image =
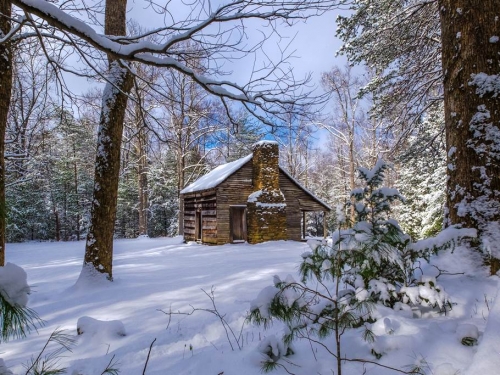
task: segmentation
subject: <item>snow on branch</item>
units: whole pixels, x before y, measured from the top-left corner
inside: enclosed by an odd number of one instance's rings
[[[440,232],[437,236],[421,240],[416,242],[411,245],[412,250],[419,252],[429,250],[433,250],[442,248],[448,244],[455,244],[463,238],[477,238],[477,230],[473,228],[459,228],[452,226],[450,226]]]
[[[155,11],[164,13],[166,20],[171,19],[170,23],[158,28],[131,36],[111,36],[105,35],[89,24],[78,12],[60,8],[56,4],[42,0],[15,0],[11,2],[26,14],[20,20],[30,19],[28,26],[22,22],[13,30],[20,33],[26,33],[25,27],[31,27],[37,30],[52,30],[66,41],[66,45],[72,45],[80,55],[89,54],[89,47],[118,59],[174,69],[190,77],[208,92],[223,99],[228,99],[244,103],[251,113],[258,116],[258,111],[263,110],[267,113],[279,114],[281,112],[270,108],[305,100],[308,94],[303,88],[308,79],[299,81],[295,79],[291,68],[284,68],[290,55],[281,49],[280,61],[274,62],[267,56],[268,61],[261,67],[254,66],[252,76],[247,84],[243,85],[215,78],[228,73],[220,69],[224,61],[238,59],[261,50],[262,45],[272,34],[280,36],[277,27],[279,23],[290,26],[298,21],[322,14],[338,6],[339,0],[287,0],[283,1],[235,0],[221,5],[214,11],[211,4],[201,1],[190,4],[190,14],[184,18],[176,20],[174,16],[165,9]],[[182,44],[189,40],[194,41],[201,49],[205,55],[215,66],[210,72],[201,73],[189,67],[186,61],[189,55]],[[265,27],[260,27],[262,35],[259,42],[248,43],[248,20],[260,21]],[[94,9],[85,9],[84,14],[91,19],[97,19],[99,11]],[[37,35],[48,35],[39,31]],[[11,33],[10,38],[16,37]]]

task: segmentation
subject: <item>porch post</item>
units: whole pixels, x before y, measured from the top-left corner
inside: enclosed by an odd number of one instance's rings
[[[325,211],[323,211],[323,237],[326,238],[327,236],[327,229],[326,216],[327,212]]]
[[[302,211],[302,239],[305,239],[306,229],[306,211]]]

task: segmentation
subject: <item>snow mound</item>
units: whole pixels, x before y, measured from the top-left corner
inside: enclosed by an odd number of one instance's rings
[[[453,367],[453,365],[449,363],[444,363],[439,365],[434,369],[433,374],[436,375],[455,375],[459,373],[457,369]]]
[[[104,321],[99,320],[86,316],[82,316],[84,317],[79,318],[77,324],[77,331],[78,335],[87,335],[91,336],[102,335],[106,335],[110,337],[117,336],[126,336],[125,326],[122,322],[118,320]]]
[[[255,299],[251,301],[250,308],[251,311],[259,309],[260,313],[263,318],[269,318],[270,316],[269,310],[271,303],[273,299],[280,290],[274,286],[268,286],[262,289],[258,295]]]
[[[500,330],[500,303],[499,294],[497,294],[494,305],[490,312],[484,334],[478,348],[477,352],[474,357],[472,363],[465,373],[465,375],[483,375],[496,373],[496,370],[500,368],[500,358],[499,354],[500,346],[500,338],[498,334]]]
[[[7,263],[4,267],[0,267],[0,293],[5,300],[11,305],[21,307],[26,307],[28,300],[28,295],[30,292],[30,288],[27,283],[27,274],[22,268],[12,263]]]
[[[79,276],[76,282],[73,286],[68,289],[69,292],[78,292],[78,291],[86,293],[89,290],[94,290],[97,288],[108,288],[112,284],[108,281],[107,274],[99,272],[90,264],[84,264],[81,271]]]
[[[13,375],[13,372],[9,370],[5,364],[4,360],[1,357],[0,359],[0,375]]]

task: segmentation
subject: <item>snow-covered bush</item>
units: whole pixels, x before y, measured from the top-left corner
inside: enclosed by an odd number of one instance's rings
[[[0,267],[0,318],[1,340],[6,341],[10,338],[14,338],[25,337],[32,329],[36,329],[36,324],[41,322],[36,312],[27,307],[28,297],[30,289],[27,283],[27,276],[25,271],[20,267],[11,263],[7,263],[4,267]]]
[[[391,218],[391,205],[397,201],[405,202],[397,189],[381,186],[388,166],[384,161],[379,159],[373,169],[359,168],[360,178],[365,181],[365,187],[353,190],[351,195],[354,199],[345,206],[353,206],[356,214],[355,221],[349,228],[334,232],[330,243],[316,245],[311,253],[305,255],[300,269],[305,276],[304,281],[312,275],[319,279],[327,275],[332,278],[339,277],[359,296],[392,307],[399,303],[435,307],[442,309],[451,306],[447,295],[434,279],[423,276],[420,270],[420,260],[429,260],[430,256],[440,250],[452,246],[459,237],[476,235],[473,230],[450,228],[434,238],[413,243],[409,235],[402,230],[397,221]],[[333,269],[341,258],[341,275]]]
[[[297,282],[290,275],[283,281],[275,275],[274,286],[263,290],[251,304],[250,321],[267,325],[273,318],[286,323],[286,331],[283,338],[286,348],[295,338],[306,338],[310,340],[312,335],[323,337],[331,335],[335,336],[336,352],[329,350],[337,359],[337,374],[341,375],[341,363],[346,354],[341,352],[341,337],[348,328],[362,328],[365,340],[374,340],[369,323],[374,321],[373,307],[378,303],[399,310],[419,306],[435,308],[442,311],[451,306],[449,297],[433,277],[422,276],[420,262],[439,250],[452,246],[460,237],[476,235],[473,230],[450,228],[435,238],[412,243],[411,239],[391,216],[391,204],[398,200],[405,201],[396,189],[383,187],[384,173],[389,166],[379,159],[373,169],[360,168],[359,173],[366,186],[350,193],[353,200],[337,213],[337,217],[345,220],[347,210],[352,205],[356,214],[354,222],[346,229],[338,229],[328,241],[308,241],[312,250],[302,254],[303,261],[300,266],[301,282]],[[279,358],[273,350],[274,355],[264,362],[264,369],[270,370]],[[315,340],[318,344],[323,345],[321,341]]]
[[[6,341],[12,338],[24,338],[31,330],[36,330],[38,325],[42,325],[43,322],[35,311],[27,307],[28,299],[30,288],[27,282],[27,273],[20,267],[12,263],[8,263],[0,269],[0,325],[1,333],[0,340]],[[26,375],[39,375],[64,374],[66,369],[60,366],[59,361],[63,353],[71,350],[75,342],[74,338],[60,330],[56,329],[49,337],[42,349],[26,363]],[[4,360],[0,357],[0,375],[12,375],[12,373],[5,364]],[[117,371],[113,372],[105,370],[113,370],[111,361],[107,368],[101,373],[117,374]]]

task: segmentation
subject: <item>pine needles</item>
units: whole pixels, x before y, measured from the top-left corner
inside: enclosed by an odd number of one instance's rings
[[[63,353],[67,352],[71,352],[76,340],[75,338],[65,333],[61,330],[56,329],[49,337],[42,349],[39,353],[37,357],[32,357],[30,361],[26,365],[26,370],[25,375],[56,375],[65,373],[66,368],[62,367],[59,367],[59,361]],[[47,351],[54,345],[57,347],[51,351]]]
[[[16,304],[12,304],[2,296],[0,292],[0,318],[1,340],[7,341],[11,338],[24,338],[32,331],[37,329],[37,325],[43,325],[43,321],[34,310],[27,307],[17,306]]]

